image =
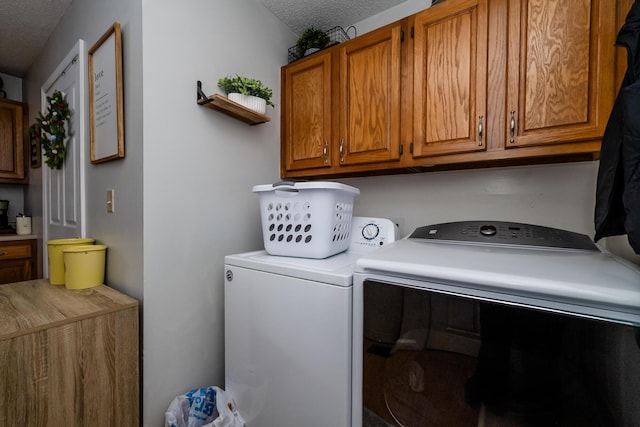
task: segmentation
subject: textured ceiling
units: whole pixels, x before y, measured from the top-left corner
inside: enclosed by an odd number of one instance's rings
[[[40,53],[50,35],[73,0],[0,0],[0,72],[22,78]],[[407,0],[258,0],[296,34],[300,35],[305,29],[312,26],[325,30],[338,26],[346,27],[406,1]]]
[[[56,25],[62,17],[72,0],[0,0],[0,72],[22,78],[42,49]]]
[[[405,2],[407,0],[259,0],[295,33],[299,35],[307,28],[312,26],[325,30],[338,26],[345,28],[350,25],[372,16],[392,7]]]

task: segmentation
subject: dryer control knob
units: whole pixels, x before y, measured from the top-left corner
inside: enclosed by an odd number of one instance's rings
[[[373,223],[369,223],[364,226],[362,230],[362,236],[367,240],[372,240],[376,238],[379,234],[380,230],[377,224]]]
[[[495,226],[491,225],[484,225],[480,227],[480,233],[484,236],[492,236],[496,234],[497,232],[497,230]]]

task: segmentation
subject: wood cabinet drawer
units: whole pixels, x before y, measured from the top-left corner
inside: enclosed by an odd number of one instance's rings
[[[33,279],[37,277],[37,242],[34,238],[24,240],[12,240],[0,242],[0,284],[4,284]]]
[[[4,260],[15,259],[30,258],[32,254],[31,248],[31,244],[27,243],[22,244],[6,245],[0,245],[0,261]]]
[[[31,263],[29,259],[25,259],[23,260],[12,260],[0,262],[0,285],[18,282],[31,279],[32,273]]]

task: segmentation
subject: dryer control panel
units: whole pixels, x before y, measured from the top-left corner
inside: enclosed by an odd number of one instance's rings
[[[452,243],[498,245],[513,247],[532,247],[552,249],[564,249],[600,251],[588,236],[573,232],[542,226],[519,223],[496,221],[463,221],[437,224],[417,228],[409,237],[415,239],[426,239],[430,241],[438,241]]]
[[[351,239],[348,252],[361,252],[365,253],[391,243],[398,239],[399,233],[398,227],[391,220],[382,218],[358,217],[353,217],[351,228]]]

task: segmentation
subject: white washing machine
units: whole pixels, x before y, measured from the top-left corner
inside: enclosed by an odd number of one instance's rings
[[[225,256],[225,387],[235,398],[238,410],[246,422],[247,427],[303,426],[332,427],[349,426],[351,422],[352,299],[353,266],[358,258],[396,240],[398,228],[390,221],[385,219],[354,217],[351,228],[351,242],[347,251],[325,259],[310,259],[267,255],[264,251]]]
[[[419,227],[410,236],[373,253],[359,258],[354,268],[353,283],[353,414],[352,427],[361,427],[363,410],[368,409],[364,390],[371,390],[371,379],[384,376],[384,398],[387,405],[377,413],[381,416],[389,414],[402,426],[430,425],[428,420],[441,420],[431,425],[506,425],[617,426],[640,425],[640,388],[636,385],[640,371],[640,268],[609,253],[595,245],[588,236],[542,226],[495,221],[467,221]],[[366,305],[365,291],[373,284],[409,289],[431,299],[437,297],[479,308],[480,348],[473,359],[441,346],[424,346],[398,350],[385,360],[372,378],[363,376],[365,362],[372,359],[364,348]],[[476,405],[479,412],[471,412],[465,422],[452,421]],[[446,378],[439,381],[437,367],[445,367]],[[431,313],[436,313],[436,305],[425,308]],[[431,333],[439,327],[434,317]],[[468,375],[465,363],[472,364]],[[456,337],[453,327],[450,342]],[[449,396],[446,401],[436,396]]]

